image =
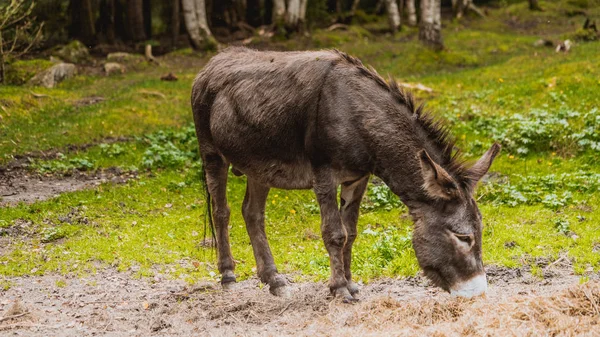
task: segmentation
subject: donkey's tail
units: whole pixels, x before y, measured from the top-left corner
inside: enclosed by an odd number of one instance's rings
[[[200,179],[201,179],[202,191],[203,192],[206,205],[205,208],[205,212],[203,242],[207,244],[206,238],[207,234],[210,230],[210,235],[212,239],[212,244],[209,245],[216,248],[216,242],[217,244],[215,230],[212,214],[212,199],[209,191],[208,186],[206,179],[206,175],[205,166],[202,162],[201,174]]]

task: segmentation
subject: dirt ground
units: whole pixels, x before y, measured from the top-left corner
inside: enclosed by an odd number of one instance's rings
[[[570,335],[600,336],[600,286],[596,274],[586,286],[579,285],[579,278],[556,265],[552,265],[554,277],[539,279],[523,271],[489,267],[490,287],[486,296],[470,300],[458,299],[430,286],[420,277],[398,280],[379,280],[362,287],[358,304],[345,304],[329,298],[325,283],[294,283],[291,298],[278,298],[271,295],[266,287],[261,288],[257,279],[240,282],[232,290],[222,291],[216,282],[190,285],[178,280],[169,280],[161,277],[138,279],[127,273],[107,269],[86,277],[43,276],[11,278],[12,287],[0,293],[0,335],[23,336],[251,336],[259,335],[270,336],[302,335],[321,336],[387,335],[410,336],[513,335],[517,336]]]
[[[20,202],[31,203],[44,200],[58,196],[62,193],[80,190],[94,187],[106,182],[119,183],[123,183],[130,179],[135,177],[135,174],[123,172],[116,168],[95,171],[93,172],[75,172],[68,176],[44,175],[29,171],[23,168],[1,168],[0,175],[0,206],[9,205],[13,205]]]

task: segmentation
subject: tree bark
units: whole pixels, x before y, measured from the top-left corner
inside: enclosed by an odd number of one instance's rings
[[[126,5],[127,27],[128,34],[130,39],[136,42],[145,40],[146,38],[144,21],[143,0],[127,0]]]
[[[441,9],[440,0],[421,0],[421,20],[419,28],[419,39],[425,44],[437,50],[442,50],[444,47],[441,32]]]
[[[103,0],[100,4],[100,10],[99,27],[101,34],[102,32],[107,43],[111,44],[115,43],[116,36],[115,21],[115,0]]]
[[[175,47],[177,43],[179,35],[180,29],[180,0],[172,0],[171,33],[171,38],[172,46]]]
[[[394,34],[396,32],[400,29],[401,23],[400,12],[399,14],[398,6],[396,0],[385,0],[386,10],[388,15],[388,19],[390,26],[390,28]]]
[[[206,12],[205,0],[182,0],[182,7],[186,29],[189,35],[192,45],[196,49],[203,49],[212,48],[217,44],[210,31],[208,24]]]
[[[85,44],[89,45],[95,43],[96,34],[93,16],[92,4],[90,0],[70,0],[71,22],[70,36],[80,40]]]
[[[151,4],[151,0],[143,0],[143,14],[144,30],[146,38],[149,39],[152,37],[152,19]]]
[[[285,21],[286,7],[285,0],[274,0],[273,3],[273,22],[274,22],[276,26],[282,26]]]
[[[274,23],[276,31],[281,31],[281,27],[285,27],[286,31],[301,31],[304,25],[306,16],[307,0],[274,0]]]
[[[408,18],[407,23],[408,25],[413,27],[417,25],[417,17],[416,13],[415,0],[405,0],[405,5],[407,13]]]
[[[353,0],[353,2],[351,8],[351,17],[354,17],[358,8],[360,1],[361,0]]]
[[[529,9],[533,11],[542,11],[542,9],[539,4],[538,1],[539,0],[529,0]]]

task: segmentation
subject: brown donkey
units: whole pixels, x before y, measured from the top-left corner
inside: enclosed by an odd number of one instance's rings
[[[320,205],[322,237],[330,258],[331,276],[329,286],[332,293],[352,302],[358,290],[351,276],[352,245],[356,237],[359,206],[371,174],[380,177],[408,208],[415,223],[413,245],[418,261],[426,276],[438,286],[456,295],[469,297],[485,292],[487,285],[482,259],[482,218],[472,194],[477,183],[488,170],[500,148],[496,143],[469,169],[456,156],[448,131],[416,105],[411,95],[404,92],[392,80],[387,83],[372,69],[368,69],[357,59],[338,51],[280,52],[261,52],[243,48],[229,48],[212,58],[195,79],[192,92],[193,113],[205,174],[216,235],[219,269],[224,287],[235,281],[234,263],[229,244],[228,226],[230,211],[226,196],[228,168],[232,164],[234,173],[247,175],[247,186],[242,211],[255,256],[259,279],[270,286],[271,294],[286,295],[287,280],[277,271],[265,232],[264,218],[265,204],[270,188],[297,189],[313,189]],[[337,188],[341,184],[340,203],[337,199]]]

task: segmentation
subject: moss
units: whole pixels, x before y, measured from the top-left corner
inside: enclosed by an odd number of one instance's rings
[[[39,59],[34,59],[30,60],[18,60],[8,65],[6,71],[6,84],[13,85],[20,85],[24,84],[32,78],[36,74],[51,67],[53,63],[47,60]]]

